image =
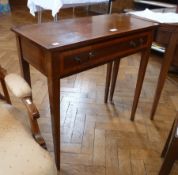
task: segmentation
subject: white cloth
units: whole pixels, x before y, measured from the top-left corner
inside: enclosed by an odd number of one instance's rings
[[[98,3],[107,2],[110,0],[62,0],[62,1],[64,5],[67,4],[72,4],[70,5],[75,4],[93,4]]]
[[[131,14],[141,17],[152,20],[156,22],[163,23],[178,23],[178,14],[176,13],[170,12],[166,13],[158,12],[154,12],[148,9],[146,9],[142,11],[129,12],[129,14]]]
[[[52,16],[54,17],[58,12],[61,7],[62,7],[63,3],[61,0],[28,0],[28,1],[27,5],[30,10],[30,13],[34,16],[35,16],[35,12],[39,11],[38,10],[38,7],[40,7],[44,9],[47,9],[52,11]]]
[[[35,12],[39,11],[38,10],[38,7],[40,7],[44,9],[47,9],[52,11],[52,16],[54,17],[59,11],[62,7],[69,7],[85,5],[92,4],[100,3],[105,2],[109,2],[109,0],[28,0],[28,1],[27,5],[30,10],[30,13],[34,16],[35,16]]]

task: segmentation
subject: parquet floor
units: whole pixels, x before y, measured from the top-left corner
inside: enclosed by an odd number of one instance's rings
[[[144,85],[139,103],[135,122],[129,121],[138,68],[139,58],[139,53],[122,59],[117,84],[116,91],[114,97],[114,104],[109,103],[105,104],[103,101],[106,69],[105,65],[61,80],[61,138],[62,143],[61,154],[61,163],[62,163],[60,175],[157,175],[162,162],[160,155],[162,149],[169,130],[178,108],[178,82],[175,76],[169,76],[166,82],[156,114],[154,121],[150,121],[149,117],[151,105],[153,100],[154,91],[160,67],[161,57],[152,54],[150,59],[145,78]],[[14,33],[10,32],[10,27],[14,25],[33,23],[37,21],[30,15],[27,10],[18,8],[14,10],[11,15],[0,16],[0,64],[10,72],[20,73]],[[47,90],[46,78],[31,67],[33,93],[34,101],[37,105],[41,115],[39,122],[42,133],[47,143],[48,149],[52,154],[53,150],[51,131],[49,105]],[[63,11],[60,18],[68,18],[72,16],[72,11]],[[24,109],[20,102],[16,99],[12,97],[13,103],[18,107]],[[171,174],[178,175],[178,164],[176,163]],[[77,11],[77,16],[82,16],[86,14],[85,11]],[[50,20],[48,13],[44,18]]]

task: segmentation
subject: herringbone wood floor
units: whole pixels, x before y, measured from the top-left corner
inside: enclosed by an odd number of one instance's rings
[[[160,154],[178,107],[178,82],[174,76],[168,78],[165,85],[154,121],[150,121],[149,116],[156,83],[160,67],[161,58],[152,54],[150,59],[138,108],[135,122],[129,121],[138,68],[139,58],[139,53],[122,59],[117,84],[116,91],[114,97],[114,104],[109,103],[105,104],[103,101],[106,69],[105,65],[61,80],[61,139],[62,137],[61,161],[62,165],[60,174],[63,175],[157,175],[162,162]],[[34,18],[26,10],[18,8],[9,15],[0,16],[0,64],[10,72],[20,73],[14,33],[10,32],[10,27],[14,25],[32,23],[36,22]],[[52,154],[53,150],[51,131],[49,106],[47,90],[46,78],[31,67],[32,82],[34,101],[37,105],[41,115],[39,122],[42,133],[47,143],[48,149]],[[72,16],[72,11],[61,11],[61,18],[68,18]],[[13,103],[18,107],[24,109],[20,102],[16,99],[12,97]],[[178,174],[178,164],[175,165],[171,174],[174,175]],[[84,11],[77,11],[78,16],[85,15]],[[47,13],[44,19],[50,19]]]

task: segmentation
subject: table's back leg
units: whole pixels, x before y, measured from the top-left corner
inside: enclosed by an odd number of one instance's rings
[[[117,79],[118,72],[120,63],[120,58],[118,58],[118,59],[114,61],[114,63],[112,75],[111,85],[110,94],[109,100],[112,101],[113,100],[114,90],[115,92],[115,87]]]
[[[109,90],[111,78],[111,75],[113,62],[111,62],[107,64],[107,69],[106,78],[105,93],[104,102],[107,103],[108,99]]]
[[[30,86],[31,88],[31,84],[30,71],[29,63],[28,62],[24,60],[22,52],[20,37],[16,36],[16,41],[18,53],[19,61],[20,65],[21,73],[24,78]]]

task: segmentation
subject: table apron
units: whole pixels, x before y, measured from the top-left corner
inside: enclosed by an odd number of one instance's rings
[[[116,38],[88,45],[75,48],[68,49],[64,51],[58,50],[51,52],[50,58],[53,63],[57,69],[57,72],[60,78],[61,78],[86,70],[102,65],[106,63],[110,62],[119,57],[121,58],[135,53],[143,50],[150,47],[150,41],[152,38],[152,32],[150,29],[149,31],[137,32],[133,35],[133,33],[127,36],[121,37]],[[43,74],[47,76],[47,66],[46,66],[49,61],[46,55],[49,54],[49,51],[39,46],[33,42],[21,36],[21,44],[23,59],[33,66]]]

